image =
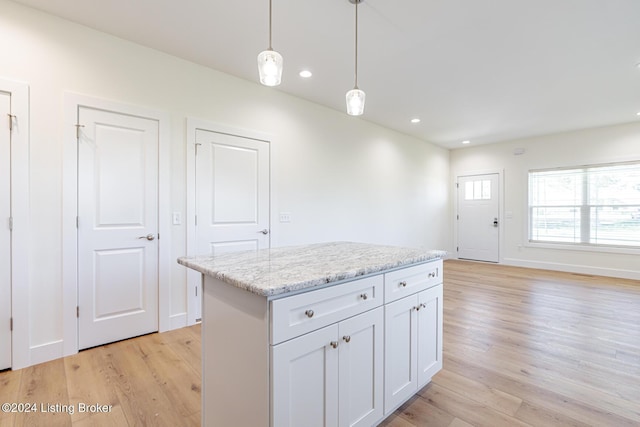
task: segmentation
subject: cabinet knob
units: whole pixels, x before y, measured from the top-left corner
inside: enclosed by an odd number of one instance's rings
[[[334,341],[330,342],[331,347],[335,349],[336,348],[337,348],[339,343],[337,341]]]
[[[401,281],[400,283],[399,281],[399,286],[404,287],[408,286],[407,285],[407,282],[405,281]]]
[[[343,336],[343,340],[348,343],[350,342],[351,338],[350,336]]]
[[[367,293],[364,293],[359,296],[364,300],[367,300],[368,298],[368,297]]]
[[[413,308],[417,311],[419,311],[421,307],[420,305],[419,305]]]
[[[431,278],[435,278],[437,275],[437,273],[433,272],[432,272],[428,274],[428,277]]]
[[[305,314],[308,318],[312,318],[314,315],[314,311],[312,310],[307,310],[306,309]]]

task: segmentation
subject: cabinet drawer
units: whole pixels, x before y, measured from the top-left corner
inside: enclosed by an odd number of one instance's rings
[[[385,304],[429,288],[442,282],[443,268],[442,259],[410,267],[384,274],[384,292]]]
[[[379,275],[352,281],[326,288],[271,301],[271,344],[276,344],[312,331],[382,305],[383,297],[383,276]]]

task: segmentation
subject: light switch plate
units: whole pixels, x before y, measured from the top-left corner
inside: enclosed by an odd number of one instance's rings
[[[287,212],[281,212],[279,215],[279,222],[284,223],[290,223],[291,221],[291,213]]]
[[[173,212],[172,215],[172,221],[173,225],[181,225],[182,221],[181,216],[181,212]]]

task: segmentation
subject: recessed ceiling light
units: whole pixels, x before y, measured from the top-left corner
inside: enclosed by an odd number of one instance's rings
[[[308,70],[303,70],[299,72],[300,77],[305,78],[310,78],[312,76],[312,72]]]
[[[470,144],[470,141],[468,140],[464,140],[466,141],[462,141],[462,144],[466,144],[464,145],[469,144]]]
[[[636,113],[638,115],[636,116],[640,116],[640,112]]]
[[[411,118],[411,123],[419,123],[421,120],[418,118],[413,118],[412,120]]]

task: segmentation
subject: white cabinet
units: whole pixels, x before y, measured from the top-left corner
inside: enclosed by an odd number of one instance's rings
[[[417,389],[417,318],[415,309],[418,305],[418,298],[416,293],[385,306],[385,414],[390,412],[415,393]]]
[[[281,342],[307,333],[337,322],[379,306],[383,305],[383,274],[352,281],[344,284],[299,294],[271,301],[271,344],[275,345]]]
[[[383,364],[380,356],[383,352],[383,308],[375,309],[290,340],[272,347],[272,426],[285,427],[307,426],[312,427],[350,426],[357,427],[372,426],[383,417]]]
[[[338,423],[338,348],[334,349],[330,343],[338,343],[338,325],[332,325],[272,347],[272,410],[273,418],[271,426],[286,427],[306,426],[311,427],[336,427]]]
[[[442,259],[430,262],[392,270],[308,291],[286,294],[271,298],[251,293],[209,275],[204,275],[202,335],[203,357],[203,426],[296,427],[369,427],[377,425],[386,416],[408,399],[442,367]]]
[[[420,310],[417,311],[418,353],[417,363],[418,367],[418,378],[417,387],[420,388],[427,384],[436,373],[442,369],[443,317],[443,285],[441,284],[418,294]]]
[[[442,297],[443,285],[439,284],[421,292],[410,295],[386,305],[385,312],[385,415],[389,414],[408,399],[421,387],[429,382],[432,376],[442,368]]]

